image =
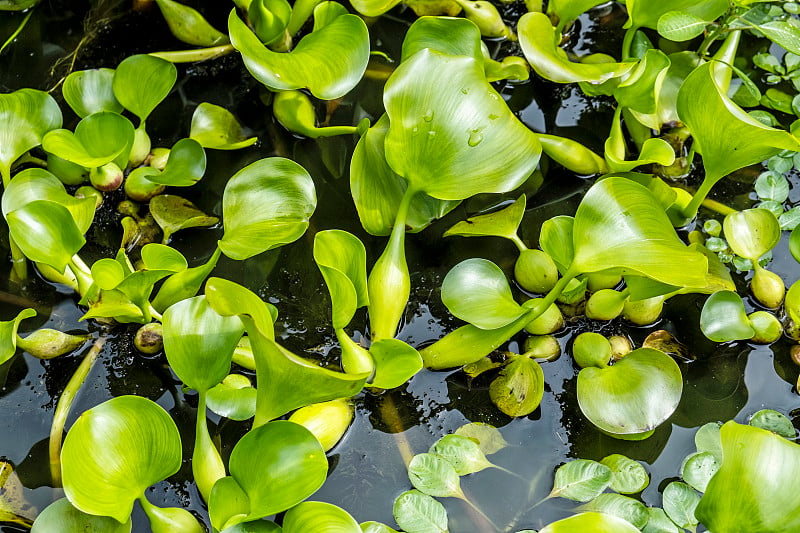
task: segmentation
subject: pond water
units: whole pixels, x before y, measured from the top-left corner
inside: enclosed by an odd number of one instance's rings
[[[546,387],[540,407],[527,417],[509,418],[490,403],[486,378],[471,380],[461,372],[420,372],[407,385],[381,394],[363,393],[356,399],[356,417],[344,440],[330,452],[330,478],[312,498],[341,505],[359,521],[375,520],[393,524],[392,501],[410,487],[402,453],[423,453],[437,439],[467,422],[485,422],[498,427],[509,446],[490,458],[527,481],[494,469],[465,477],[464,490],[502,531],[539,527],[573,512],[575,503],[556,499],[531,508],[550,491],[554,469],[569,458],[600,459],[615,452],[644,462],[653,481],[640,497],[648,505],[660,505],[660,489],[679,476],[682,458],[694,451],[694,429],[709,421],[744,420],[763,407],[774,408],[800,423],[800,400],[793,386],[798,376],[785,339],[766,347],[740,343],[719,346],[704,339],[698,327],[702,297],[681,297],[670,300],[660,321],[649,328],[632,327],[619,320],[601,324],[582,318],[570,320],[557,337],[565,350],[576,333],[589,330],[628,335],[637,346],[653,329],[667,329],[688,347],[694,360],[680,364],[685,379],[682,402],[673,417],[644,442],[625,442],[603,435],[581,416],[576,401],[576,368],[568,355],[543,365]],[[338,348],[330,323],[330,299],[311,254],[314,233],[334,227],[355,233],[366,244],[370,263],[380,254],[386,239],[371,237],[361,229],[349,193],[347,166],[355,139],[341,137],[317,142],[286,134],[260,100],[266,92],[245,72],[237,55],[202,64],[179,67],[178,87],[147,122],[154,146],[168,146],[187,134],[193,108],[204,100],[230,109],[260,140],[254,147],[234,152],[208,151],[208,169],[201,183],[185,194],[204,211],[221,215],[221,192],[228,177],[248,163],[272,155],[291,157],[306,167],[314,178],[319,204],[308,232],[295,243],[242,262],[222,259],[216,272],[250,287],[280,309],[277,332],[287,348],[327,363],[336,361]],[[7,262],[0,271],[0,319],[9,320],[25,307],[34,307],[40,315],[23,323],[22,334],[43,326],[109,338],[72,408],[67,427],[85,410],[119,394],[136,394],[152,399],[169,411],[184,437],[184,468],[148,493],[154,503],[188,507],[209,526],[207,513],[191,480],[190,462],[197,395],[184,392],[162,355],[145,357],[132,348],[135,325],[106,331],[81,320],[75,296],[36,278],[23,287],[10,282]],[[167,49],[175,45],[156,9],[132,15],[126,2],[94,2],[95,15],[66,1],[42,3],[20,38],[0,56],[0,91],[5,92],[24,87],[51,89],[74,58],[55,64],[77,47],[74,69],[114,66],[129,54]],[[21,353],[0,369],[0,457],[16,466],[28,503],[40,510],[63,493],[50,487],[46,444],[56,401],[89,345],[81,351],[46,362]],[[500,239],[443,238],[441,234],[455,222],[514,199],[517,195],[474,197],[421,233],[406,237],[413,293],[398,337],[416,347],[431,343],[461,325],[441,304],[440,287],[447,270],[469,256],[491,259],[511,274],[516,253],[512,244]],[[573,138],[600,152],[613,112],[610,100],[583,97],[578,89],[536,81],[498,87],[510,106],[530,128]],[[542,220],[558,214],[573,214],[590,181],[554,170],[530,199],[520,236],[535,245]],[[618,50],[621,8],[613,6],[582,16],[572,38],[576,49],[598,51]],[[331,122],[345,124],[380,116],[381,82],[367,79],[336,108]],[[112,194],[106,199],[86,255],[89,260],[113,254],[121,235],[115,205],[121,198]],[[370,27],[373,48],[398,58],[403,33],[414,17],[397,9]],[[178,232],[172,242],[194,265],[208,258],[223,230],[213,228]],[[458,500],[442,499],[448,510],[452,533],[496,530]],[[752,176],[720,182],[712,196],[739,209],[753,205]],[[248,427],[210,415],[212,435],[221,439],[224,458]],[[774,252],[772,267],[789,287],[798,275],[785,238]],[[228,4],[203,11],[216,26],[224,28]],[[5,14],[0,21],[0,35],[9,34],[21,18]],[[800,177],[792,175],[790,201],[800,204]],[[138,505],[134,515],[134,532],[149,531]],[[365,334],[366,313],[361,310],[349,328]],[[72,127],[78,119],[65,113],[65,127]],[[8,533],[25,530],[5,524],[0,531]],[[87,15],[90,38],[81,42]],[[510,343],[509,350],[518,351],[521,336]],[[740,288],[746,286],[746,276],[735,277]]]

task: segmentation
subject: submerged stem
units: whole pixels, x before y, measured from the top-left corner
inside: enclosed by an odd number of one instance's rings
[[[17,28],[11,35],[3,44],[0,48],[0,53],[12,42],[16,39],[16,38],[26,26],[35,9],[31,8],[20,24]]]
[[[499,527],[475,504],[468,498],[462,493],[459,498],[464,502],[475,512],[497,531],[499,531]]]
[[[408,466],[413,458],[414,454],[407,439],[400,415],[391,396],[387,394],[380,403],[381,416],[388,426],[391,432],[395,437],[395,442],[405,465]]]
[[[77,393],[80,389],[97,358],[106,340],[106,336],[102,336],[97,339],[72,376],[57,402],[49,438],[49,452],[50,468],[53,487],[60,487],[62,483],[61,476],[61,461],[60,457],[64,427],[73,402]]]

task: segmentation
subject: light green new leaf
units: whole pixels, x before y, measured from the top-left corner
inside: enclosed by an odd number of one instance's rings
[[[227,183],[223,196],[223,220],[225,231],[223,238],[218,243],[223,253],[233,259],[241,260],[294,241],[304,233],[316,206],[316,196],[313,181],[308,173],[301,165],[284,158],[275,157],[258,160],[236,173]]]
[[[549,497],[561,497],[580,502],[586,502],[595,498],[605,490],[610,484],[612,473],[610,468],[598,462],[590,460],[578,459],[566,463],[558,468],[555,473],[554,486]]]
[[[601,460],[601,464],[608,466],[612,472],[612,476],[610,484],[611,489],[621,494],[632,494],[640,492],[648,486],[650,480],[645,468],[638,462],[620,454],[612,454]]]
[[[174,304],[164,312],[162,321],[164,349],[168,361],[172,369],[186,386],[204,393],[222,381],[230,371],[231,359],[235,348],[244,331],[244,326],[238,317],[222,317],[211,308],[204,296],[198,296]]]
[[[242,421],[253,417],[255,413],[257,392],[247,377],[239,374],[230,374],[224,378],[222,382],[210,389],[207,396],[207,405],[209,409],[219,415],[233,420]]]
[[[548,80],[559,83],[588,82],[598,84],[623,75],[630,71],[636,64],[635,62],[609,63],[578,63],[570,61],[565,51],[556,46],[560,38],[560,34],[544,13],[530,12],[520,17],[518,25],[518,35],[523,54],[537,74]]]
[[[605,493],[598,496],[589,502],[578,507],[578,510],[596,512],[616,516],[634,525],[637,529],[641,529],[645,526],[649,519],[649,515],[647,509],[644,504],[632,498],[618,494],[609,493]]]
[[[149,208],[151,214],[163,232],[162,243],[168,243],[173,233],[183,229],[212,226],[220,222],[217,217],[209,216],[202,212],[190,201],[175,195],[162,194],[156,196],[150,201]]]
[[[23,154],[41,144],[43,136],[49,131],[61,127],[62,123],[62,115],[59,107],[55,100],[46,92],[26,88],[7,94],[0,94],[0,173],[6,186],[11,177],[10,172],[12,164]]]
[[[478,443],[480,450],[485,454],[493,454],[509,445],[507,443],[498,429],[488,424],[476,422],[466,424],[460,427],[455,431],[455,435],[464,436]]]
[[[130,516],[123,524],[110,517],[87,514],[74,507],[67,498],[60,498],[45,508],[36,519],[31,529],[31,533],[44,533],[90,531],[94,533],[131,533],[132,525]]]
[[[172,0],[155,0],[159,7],[173,35],[178,39],[185,43],[196,46],[209,47],[215,46],[229,42],[228,37],[211,26],[195,9]]]
[[[173,64],[165,60],[148,55],[139,54],[128,57],[119,64],[116,70],[112,84],[115,97],[123,107],[137,116],[144,123],[151,113],[159,103],[165,99],[172,89],[177,79],[177,69]]]
[[[539,405],[543,397],[544,387],[544,376],[540,365],[531,358],[523,356],[512,357],[490,385],[489,392],[491,401],[504,413],[513,417],[526,416],[534,411]]]
[[[362,19],[354,15],[342,15],[319,30],[306,35],[290,53],[279,53],[269,50],[239,17],[233,9],[228,20],[228,28],[232,44],[241,54],[248,71],[261,83],[274,90],[286,90],[308,88],[315,97],[325,100],[338,98],[348,93],[361,79],[366,69],[370,50],[368,30]]]
[[[654,429],[672,415],[680,401],[683,383],[680,369],[674,360],[662,352],[648,348],[640,348],[629,353],[621,360],[606,368],[588,367],[580,371],[577,382],[577,394],[579,406],[584,415],[601,430],[614,435],[630,435],[643,433]]]
[[[169,157],[163,172],[147,176],[148,180],[154,183],[170,186],[188,187],[193,185],[203,177],[206,169],[206,155],[202,146],[196,140],[185,138],[176,142],[170,151]]]
[[[704,32],[706,27],[711,21],[705,20],[693,14],[683,11],[669,11],[660,16],[657,23],[657,30],[660,35],[670,40],[678,42],[691,40]]]
[[[224,150],[234,150],[251,146],[257,142],[257,137],[247,138],[241,126],[231,112],[226,109],[206,102],[197,105],[192,117],[189,136],[205,148]]]
[[[605,2],[601,0],[551,0],[547,5],[547,14],[552,17],[555,15],[557,17],[559,29],[564,27],[576,19],[582,14],[592,8]]]
[[[781,234],[781,229],[779,221],[773,213],[766,209],[755,208],[736,212],[726,215],[723,224],[724,234],[730,248],[739,256],[755,261],[771,250],[778,244]]]
[[[666,0],[659,2],[654,2],[646,0],[629,0],[626,4],[629,16],[624,28],[639,28],[644,27],[657,30],[659,19],[666,13],[673,11],[680,11],[688,13],[704,20],[713,21],[725,12],[728,8],[728,0],[710,0],[702,2],[697,2],[693,0]]]
[[[84,118],[92,114],[104,111],[118,113],[122,112],[123,108],[114,95],[112,84],[115,70],[106,68],[74,71],[65,78],[62,88],[64,99],[80,118]]]
[[[513,240],[517,238],[517,231],[525,212],[526,198],[523,194],[515,202],[500,210],[488,214],[471,217],[456,224],[446,231],[443,236],[496,236]]]
[[[711,480],[696,510],[696,517],[711,531],[742,531],[755,532],[792,531],[800,528],[800,504],[795,496],[800,488],[800,446],[773,433],[759,428],[728,422],[721,428],[721,435],[724,459],[721,468]]]
[[[400,495],[395,501],[393,507],[393,516],[402,530],[408,533],[448,533],[448,522],[446,510],[442,504],[430,496],[416,490],[411,490]]]
[[[649,507],[647,508],[649,516],[648,521],[644,529],[642,529],[642,533],[683,533],[683,530],[677,527],[662,509],[657,507]]]
[[[251,0],[246,10],[250,25],[253,29],[255,33],[264,44],[268,45],[279,42],[284,38],[295,33],[286,29],[292,17],[292,6],[285,0]]]
[[[685,459],[681,468],[681,477],[693,488],[701,492],[705,492],[707,485],[720,466],[720,461],[712,452],[699,452],[690,455]]]
[[[35,200],[6,214],[10,234],[21,251],[30,260],[48,265],[63,273],[67,265],[86,242],[81,231],[77,226],[69,210],[61,205],[47,200]]]
[[[721,425],[717,422],[710,422],[700,427],[697,431],[694,438],[696,448],[698,452],[711,452],[717,459],[721,463],[723,453],[720,433]]]
[[[283,521],[283,533],[305,533],[313,531],[331,533],[362,533],[360,526],[351,515],[339,507],[329,503],[313,501],[307,501],[292,507],[285,515]]]
[[[209,305],[218,313],[223,316],[246,315],[263,336],[270,339],[274,339],[274,321],[277,317],[277,308],[261,300],[255,293],[236,283],[220,278],[212,277],[207,281],[205,292]]]
[[[574,257],[573,236],[574,218],[570,216],[560,215],[545,221],[542,225],[539,239],[541,248],[551,257],[557,266],[559,271],[562,275],[566,273],[573,262]]]
[[[660,50],[648,49],[643,58],[631,72],[629,77],[618,85],[614,92],[614,96],[621,107],[625,107],[642,115],[658,113],[658,102],[661,89],[671,63],[669,57]],[[656,124],[654,129],[659,129],[662,124]]]
[[[584,533],[590,531],[594,533],[636,533],[640,530],[625,520],[605,513],[585,512],[569,517],[550,524],[538,532],[541,533]]]
[[[113,161],[121,168],[125,168],[134,139],[134,128],[130,121],[117,113],[109,112],[100,112],[88,116],[79,122],[74,133],[64,129],[53,130],[45,135],[42,141],[42,146],[46,152],[65,160],[87,168],[96,168]]]
[[[232,476],[227,476],[216,480],[208,500],[209,517],[214,530],[228,530],[248,519],[250,504],[248,495]]]
[[[429,453],[443,457],[452,465],[459,476],[475,473],[494,466],[485,456],[478,443],[473,439],[462,435],[454,434],[450,434],[444,436],[431,446]]]
[[[690,249],[681,242],[667,216],[650,192],[641,185],[629,179],[618,177],[610,177],[598,182],[587,192],[577,210],[573,227],[573,239],[575,256],[570,270],[577,273],[596,272],[618,267],[625,272],[634,272],[667,284],[686,287],[702,287],[706,286],[707,258],[701,253]]]
[[[91,275],[94,282],[101,290],[107,291],[115,289],[124,279],[128,273],[120,263],[113,259],[109,258],[103,258],[92,263],[91,271]]]
[[[0,366],[13,357],[16,352],[17,337],[17,333],[19,325],[22,320],[36,316],[36,311],[32,309],[24,309],[18,313],[16,317],[9,321],[0,321]]]
[[[755,335],[755,331],[752,327],[748,318],[741,297],[736,293],[728,290],[715,292],[707,299],[702,310],[700,320],[700,327],[704,335],[709,339],[715,342],[725,342],[749,339]]]
[[[313,252],[314,259],[321,272],[330,292],[333,311],[333,317],[332,322],[334,329],[341,329],[347,326],[358,308],[369,304],[367,286],[366,251],[362,242],[355,236],[345,231],[339,230],[327,230],[316,233],[314,241]]]
[[[370,346],[369,352],[375,362],[375,373],[369,385],[383,389],[391,389],[401,386],[420,370],[423,366],[422,358],[417,350],[401,340],[393,339],[382,339],[375,342]]]
[[[522,124],[510,110],[500,96],[486,80],[481,63],[472,57],[449,55],[427,49],[423,49],[401,64],[392,75],[385,87],[383,100],[389,120],[389,130],[385,139],[385,154],[390,167],[409,182],[409,188],[443,200],[461,200],[480,193],[509,191],[523,183],[534,170],[541,154],[541,147],[534,133]]]
[[[175,423],[165,410],[150,400],[136,396],[120,396],[107,401],[83,413],[68,432],[61,451],[64,493],[76,508],[89,514],[111,516],[122,524],[129,519],[135,500],[144,495],[145,489],[177,472],[181,465],[181,438]]]
[[[439,497],[462,497],[459,476],[454,467],[446,458],[429,453],[422,453],[414,456],[408,466],[408,474],[413,486],[424,494]]]
[[[796,19],[792,18],[784,20],[771,20],[763,24],[758,25],[757,29],[765,35],[768,39],[777,44],[786,50],[795,54],[800,54],[800,25]]]
[[[491,330],[504,327],[520,317],[528,311],[515,302],[510,287],[503,271],[491,261],[474,257],[461,262],[449,271],[442,284],[441,294],[443,303],[453,315],[482,329]]]
[[[163,313],[164,310],[173,304],[196,295],[207,277],[211,274],[221,254],[220,250],[217,247],[207,262],[198,266],[179,271],[171,275],[165,280],[151,304],[157,311]]]
[[[481,37],[479,28],[470,20],[463,18],[431,17],[421,17],[413,23],[404,37],[401,56],[401,62],[406,61],[415,54],[426,48],[450,55],[474,57],[477,61],[484,58],[481,48]]]
[[[792,440],[796,437],[796,431],[790,419],[781,413],[777,411],[769,409],[762,409],[754,414],[750,420],[749,425],[770,431],[785,438]]]
[[[695,515],[695,511],[700,501],[700,495],[692,488],[681,482],[671,482],[664,490],[662,496],[662,507],[670,519],[680,527],[692,530],[697,526],[698,520]]]
[[[253,429],[240,439],[232,451],[229,465],[230,473],[248,496],[250,507],[247,520],[253,520],[289,509],[304,500],[322,486],[327,474],[328,465],[324,450],[312,433],[301,425],[287,421],[273,421]]]
[[[281,533],[283,529],[274,522],[265,520],[258,520],[250,522],[237,524],[225,529],[220,533]]]

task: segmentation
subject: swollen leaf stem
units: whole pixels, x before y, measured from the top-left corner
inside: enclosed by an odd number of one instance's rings
[[[213,487],[217,480],[226,476],[225,466],[218,451],[211,440],[208,429],[206,414],[207,391],[199,391],[196,419],[196,431],[192,462],[192,471],[199,491],[204,500],[208,502]]]
[[[68,264],[77,281],[78,289],[78,293],[82,296],[84,296],[94,282],[90,270],[83,260],[76,254],[72,258]]]
[[[231,53],[235,51],[234,47],[230,44],[193,50],[170,51],[150,53],[149,55],[163,59],[172,63],[184,63],[202,61],[218,58]]]

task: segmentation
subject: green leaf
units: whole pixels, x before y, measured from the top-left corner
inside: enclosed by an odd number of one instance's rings
[[[698,452],[710,452],[721,462],[723,454],[720,432],[721,425],[717,422],[709,422],[699,428],[695,435],[694,441]]]
[[[782,230],[786,230],[793,231],[800,223],[800,207],[794,207],[779,215],[778,219]]]
[[[514,358],[502,368],[498,376],[490,385],[489,391],[490,399],[502,412],[510,416],[526,416],[534,411],[541,402],[544,390],[544,376],[540,365],[531,358],[520,356]]]
[[[18,313],[14,319],[9,321],[0,321],[0,365],[12,358],[16,352],[17,336],[19,324],[22,320],[36,316],[36,311],[32,309],[24,309]]]
[[[73,506],[67,498],[60,498],[45,508],[36,519],[30,533],[51,533],[61,531],[90,531],[94,533],[131,533],[132,525],[130,517],[122,524],[113,518],[106,516],[96,516],[82,512]]]
[[[541,533],[582,533],[590,531],[594,533],[635,533],[639,531],[637,528],[625,520],[605,513],[585,512],[558,521],[550,524],[538,532]]]
[[[237,15],[235,8],[230,14],[228,21],[229,32],[232,44],[241,54],[248,71],[261,83],[273,90],[286,90],[308,88],[313,95],[324,100],[336,99],[348,93],[360,80],[365,71],[369,57],[369,37],[366,25],[361,18],[354,15],[342,15],[322,28],[307,35],[289,53],[276,53],[265,47],[260,40]]]
[[[411,490],[400,495],[395,501],[393,508],[393,515],[399,526],[407,533],[448,533],[448,523],[447,514],[444,506],[433,498],[416,490]]]
[[[769,171],[761,174],[756,180],[754,187],[757,194],[762,201],[770,200],[781,203],[787,199],[789,194],[789,185],[788,181],[783,175],[776,172]]]
[[[61,273],[77,252],[82,248],[86,241],[68,209],[56,203],[44,200],[35,200],[6,214],[6,218],[11,236],[21,251],[28,259],[51,266]]]
[[[729,246],[738,256],[756,261],[778,244],[781,234],[780,224],[773,213],[765,209],[756,208],[736,212],[726,215],[723,224],[723,230]]]
[[[637,159],[633,160],[626,160],[626,146],[620,120],[622,107],[618,107],[613,119],[611,131],[604,145],[604,155],[609,167],[616,172],[628,172],[639,166],[654,163],[666,166],[671,165],[675,159],[675,152],[671,145],[662,138],[650,138],[644,141],[642,148]]]
[[[146,176],[148,180],[154,183],[171,186],[185,187],[192,186],[203,177],[206,169],[206,155],[204,149],[196,140],[185,138],[176,142],[173,146],[163,172]]]
[[[603,3],[603,0],[551,0],[547,5],[547,14],[551,16],[555,15],[559,23],[559,28],[563,28],[576,19],[583,13],[594,7]]]
[[[518,35],[523,54],[537,74],[548,80],[558,83],[589,82],[595,84],[599,84],[626,74],[635,66],[636,62],[610,63],[578,63],[569,61],[565,51],[555,45],[560,39],[560,34],[544,13],[530,12],[520,18],[518,24]]]
[[[558,468],[555,473],[554,486],[549,497],[561,497],[580,502],[586,502],[595,498],[609,486],[612,475],[611,468],[592,460],[577,459],[566,463]]]
[[[284,517],[283,524],[283,533],[305,533],[313,531],[322,531],[340,533],[362,533],[360,526],[351,515],[339,507],[329,503],[312,501],[307,501],[299,504],[289,510]]]
[[[204,101],[196,107],[192,117],[190,129],[190,137],[199,143],[204,148],[223,150],[234,150],[251,146],[257,142],[257,137],[247,138],[242,127],[231,112],[221,107]]]
[[[792,440],[796,437],[796,431],[790,419],[781,413],[770,409],[762,409],[755,413],[750,420],[749,425],[770,431],[785,438]]]
[[[499,430],[493,426],[485,423],[476,422],[466,424],[460,427],[455,431],[455,435],[464,436],[478,442],[480,450],[485,454],[493,454],[509,445],[502,436]]]
[[[185,385],[200,392],[205,392],[221,382],[230,371],[231,359],[235,348],[244,331],[244,327],[239,317],[222,317],[209,306],[205,296],[198,296],[174,304],[163,313],[163,337],[165,354],[172,369]]]
[[[459,476],[467,475],[473,473],[479,472],[494,465],[488,461],[477,442],[471,438],[464,436],[455,434],[451,434],[443,437],[431,446],[429,453],[443,457],[452,465]]]
[[[761,32],[770,40],[788,51],[796,54],[800,54],[800,25],[796,19],[792,18],[784,20],[772,20],[763,24],[758,25],[757,29]]]
[[[162,243],[168,243],[173,233],[184,229],[213,226],[220,221],[217,217],[209,216],[202,212],[190,201],[175,195],[162,194],[156,196],[150,201],[149,208],[151,214],[163,232]]]
[[[482,60],[484,56],[481,50],[481,37],[479,28],[470,20],[463,18],[456,19],[443,17],[424,17],[415,21],[408,30],[402,44],[401,62],[407,60],[415,54],[426,48],[446,54],[460,56],[470,56],[478,60]]]
[[[223,220],[225,231],[223,238],[218,243],[223,253],[233,259],[242,260],[298,239],[305,231],[316,206],[316,195],[312,178],[301,165],[284,158],[275,157],[258,160],[236,173],[227,183],[223,196]]]
[[[371,521],[360,523],[362,533],[398,533],[398,532],[382,523]]]
[[[690,455],[685,459],[681,468],[681,477],[693,488],[701,492],[705,492],[707,486],[714,474],[718,471],[721,461],[711,452],[699,452]]]
[[[800,262],[800,230],[796,228],[791,232],[789,242],[790,252],[796,261]]]
[[[62,448],[62,471],[64,491],[73,505],[83,512],[113,517],[122,524],[129,519],[135,500],[144,495],[145,489],[177,472],[181,465],[181,438],[175,423],[166,411],[152,401],[136,396],[118,396],[83,413],[68,432]]]
[[[800,504],[794,496],[800,488],[800,447],[773,433],[759,428],[728,422],[721,428],[721,435],[724,459],[721,468],[711,480],[696,511],[697,518],[712,531],[791,531],[800,527]]]
[[[700,497],[695,490],[683,483],[679,482],[671,482],[664,490],[662,496],[662,505],[664,510],[670,519],[680,527],[692,530],[697,526],[698,520],[695,515],[695,511],[700,501]]]
[[[377,388],[390,389],[398,387],[402,385],[423,368],[423,361],[418,351],[399,339],[380,339],[370,345],[369,352],[375,363],[375,373],[369,385]]]
[[[213,387],[208,391],[207,402],[208,409],[219,415],[233,420],[242,421],[253,417],[255,413],[257,392],[247,377],[239,374],[230,374],[223,379],[221,383]]]
[[[220,256],[220,250],[217,248],[206,263],[174,273],[165,280],[151,304],[157,311],[162,313],[168,307],[186,298],[190,298],[196,295],[205,280],[213,270]]]
[[[647,507],[649,518],[645,528],[641,531],[644,533],[683,533],[683,530],[677,527],[662,509],[657,507]]]
[[[4,187],[9,183],[11,164],[25,153],[41,144],[43,136],[49,131],[61,127],[62,123],[62,116],[59,106],[49,94],[42,91],[26,88],[7,94],[0,94],[0,174],[2,174]]]
[[[282,533],[282,528],[272,521],[262,520],[258,520],[245,523],[241,523],[225,529],[221,533]]]
[[[631,0],[626,4],[629,15],[629,19],[623,28],[639,28],[644,27],[652,29],[658,29],[658,22],[663,15],[672,11],[679,11],[684,12],[704,20],[712,21],[716,19],[728,9],[728,0],[710,0],[702,2],[696,2],[692,0],[667,0],[655,3],[647,0]]]
[[[463,497],[460,486],[459,475],[452,464],[445,458],[429,453],[422,453],[414,456],[408,466],[408,474],[413,486],[424,494],[439,497]]]
[[[525,195],[521,195],[516,201],[500,210],[488,214],[471,217],[464,221],[459,222],[446,231],[443,236],[497,236],[512,240],[517,239],[517,230],[524,216],[526,203]]]
[[[632,498],[618,494],[609,493],[605,493],[598,496],[589,502],[577,508],[582,511],[590,511],[602,513],[619,517],[635,526],[636,528],[641,529],[646,525],[649,519],[649,515],[647,509],[644,504]]]
[[[87,168],[97,168],[113,161],[121,168],[126,168],[131,148],[134,140],[134,129],[129,120],[116,113],[110,112],[101,112],[87,116],[77,126],[74,133],[64,129],[53,130],[46,134],[41,143],[45,151],[65,160]]]
[[[662,352],[648,348],[641,348],[631,352],[612,366],[604,368],[589,367],[581,370],[578,376],[577,393],[579,406],[584,415],[600,429],[614,435],[626,435],[639,434],[652,430],[669,418],[677,407],[681,397],[683,381],[680,369],[674,360]]]
[[[228,43],[228,37],[211,26],[195,9],[171,0],[155,0],[159,7],[173,35],[182,42],[192,45],[206,47],[210,47]]]
[[[301,425],[287,421],[274,421],[252,429],[236,444],[231,454],[229,466],[230,473],[247,495],[251,507],[246,520],[256,519],[286,510],[303,501],[321,487],[327,475],[328,463],[321,445],[311,432]],[[215,503],[212,495],[211,506]]]
[[[292,36],[293,32],[286,29],[289,24],[292,17],[292,8],[286,0],[255,0],[250,2],[247,8],[247,17],[251,26],[256,34],[263,43],[269,45],[275,43],[281,43],[282,39]]]
[[[621,494],[632,494],[640,492],[648,486],[650,479],[644,467],[638,462],[620,454],[612,454],[601,460],[601,464],[608,466],[612,472],[610,484],[611,489]]]
[[[227,531],[248,519],[250,504],[247,494],[233,477],[227,476],[219,479],[215,482],[208,500],[209,518],[214,529]]]
[[[750,324],[741,297],[733,291],[720,291],[711,295],[704,304],[700,319],[700,326],[703,333],[707,338],[715,342],[724,342],[749,339],[755,335],[755,331]]]
[[[177,79],[177,69],[172,63],[156,57],[148,55],[139,54],[128,57],[119,64],[116,70],[113,81],[113,90],[115,96],[121,105],[139,118],[141,122],[145,122],[151,113],[159,103],[165,99],[172,89]]]
[[[630,72],[630,76],[624,81],[620,83],[614,91],[614,96],[617,100],[620,107],[624,107],[641,114],[654,114],[658,112],[658,105],[661,89],[671,64],[669,57],[659,50],[649,49],[637,66]],[[654,125],[656,129],[660,129],[661,124],[651,123],[646,125]],[[647,159],[641,155],[639,159]]]
[[[443,200],[462,200],[478,193],[510,191],[523,183],[534,170],[541,154],[541,147],[534,133],[522,124],[510,110],[505,102],[486,80],[481,63],[472,57],[448,55],[425,48],[402,63],[395,71],[386,84],[383,98],[390,125],[385,141],[386,158],[390,167],[409,182],[409,188]],[[501,159],[504,165],[494,164]]]
[[[680,42],[690,40],[702,34],[709,22],[693,14],[682,11],[670,11],[660,16],[657,23],[657,30],[660,35],[670,40]]]
[[[515,301],[504,273],[497,265],[486,259],[472,258],[461,262],[449,271],[442,284],[441,294],[443,303],[453,315],[482,329],[491,330],[508,325],[528,312]]]
[[[613,268],[619,268],[635,272],[666,284],[689,287],[704,287],[708,262],[704,255],[687,247],[681,242],[666,215],[650,192],[641,185],[629,179],[618,177],[609,177],[598,182],[587,192],[577,210],[573,227],[573,239],[575,255],[570,271],[579,272],[596,272]]]
[[[369,304],[369,298],[367,288],[366,250],[362,242],[355,236],[345,231],[339,230],[327,230],[316,233],[314,240],[313,253],[315,261],[321,272],[330,292],[333,311],[332,323],[335,330],[346,327],[352,319],[357,309]]]
[[[562,275],[566,273],[573,262],[574,257],[573,236],[574,218],[570,216],[560,215],[545,221],[542,225],[539,239],[541,248],[553,259]]]
[[[211,277],[207,282],[205,293],[211,307],[222,316],[243,315],[247,316],[262,335],[270,339],[274,339],[274,321],[277,317],[277,308],[261,300],[256,294],[242,286],[224,279]]]
[[[84,118],[92,114],[100,112],[108,112],[121,113],[123,108],[114,95],[112,84],[115,70],[106,68],[77,71],[71,73],[65,78],[62,88],[64,99],[80,118]]]

